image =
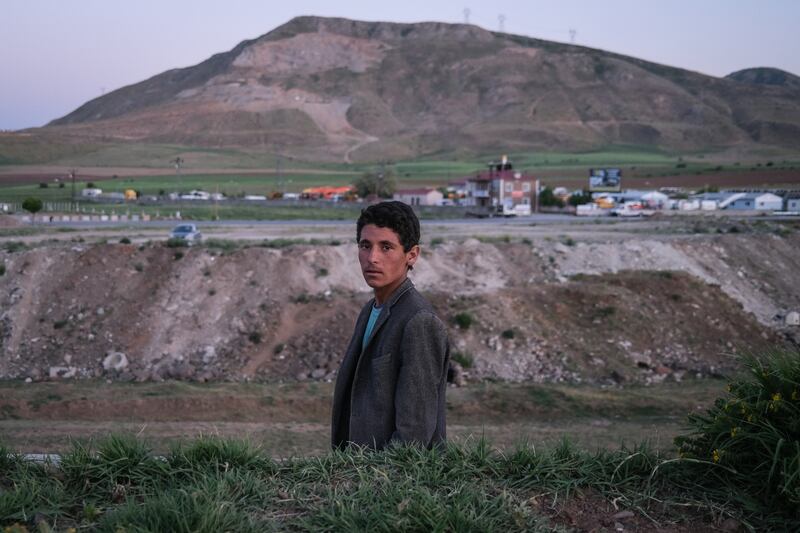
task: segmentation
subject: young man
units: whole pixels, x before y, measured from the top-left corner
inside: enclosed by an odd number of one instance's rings
[[[415,443],[428,448],[446,439],[445,406],[446,377],[449,360],[449,347],[446,328],[435,315],[431,306],[415,289],[407,275],[419,257],[419,221],[411,208],[406,204],[394,201],[375,204],[363,210],[357,224],[358,258],[365,281],[373,289],[374,297],[363,308],[357,320],[354,332],[339,370],[334,394],[332,416],[332,446],[341,448],[350,443],[381,449],[392,443]]]

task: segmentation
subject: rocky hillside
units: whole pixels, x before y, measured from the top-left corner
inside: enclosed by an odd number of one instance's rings
[[[800,77],[779,69],[771,68],[751,68],[742,70],[729,74],[726,78],[739,82],[757,85],[776,86],[796,89],[800,88]]]
[[[719,374],[735,367],[731,354],[744,349],[800,339],[797,326],[785,326],[787,314],[800,309],[800,234],[796,232],[663,235],[605,242],[547,238],[530,241],[482,242],[471,238],[448,241],[427,249],[412,277],[449,325],[454,355],[470,378],[538,382],[645,383]],[[47,244],[28,250],[0,253],[5,272],[0,278],[0,377],[37,380],[100,377],[128,380],[332,380],[357,313],[368,297],[350,245],[297,245],[279,249],[254,246],[221,251],[215,247],[169,248],[160,243],[138,244]]]
[[[170,142],[194,145],[251,147],[318,160],[370,160],[450,153],[497,153],[511,150],[590,149],[616,144],[656,146],[677,151],[758,143],[793,148],[800,146],[800,89],[794,84],[755,84],[704,75],[599,50],[488,31],[474,26],[438,23],[399,24],[301,16],[255,40],[246,41],[193,67],[172,70],[92,100],[66,116],[52,122],[44,132],[64,133],[76,138]]]

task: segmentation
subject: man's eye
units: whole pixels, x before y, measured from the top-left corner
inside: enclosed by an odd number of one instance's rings
[[[387,245],[385,245],[381,248],[383,248],[383,251],[387,251],[387,252],[391,250],[391,246]]]
[[[367,243],[359,243],[359,248],[365,250],[369,248],[369,244]]]

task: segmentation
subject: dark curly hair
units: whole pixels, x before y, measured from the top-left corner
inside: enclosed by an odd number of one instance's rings
[[[420,225],[417,216],[409,205],[399,201],[386,201],[369,206],[362,211],[357,223],[357,242],[360,242],[361,232],[364,226],[372,224],[378,227],[391,229],[397,234],[405,252],[410,251],[412,247],[419,244],[420,236]]]

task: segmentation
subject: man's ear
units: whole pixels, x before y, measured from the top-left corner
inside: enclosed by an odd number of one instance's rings
[[[418,258],[420,253],[420,249],[419,245],[414,245],[406,254],[407,262],[407,266],[413,267],[416,262]]]

